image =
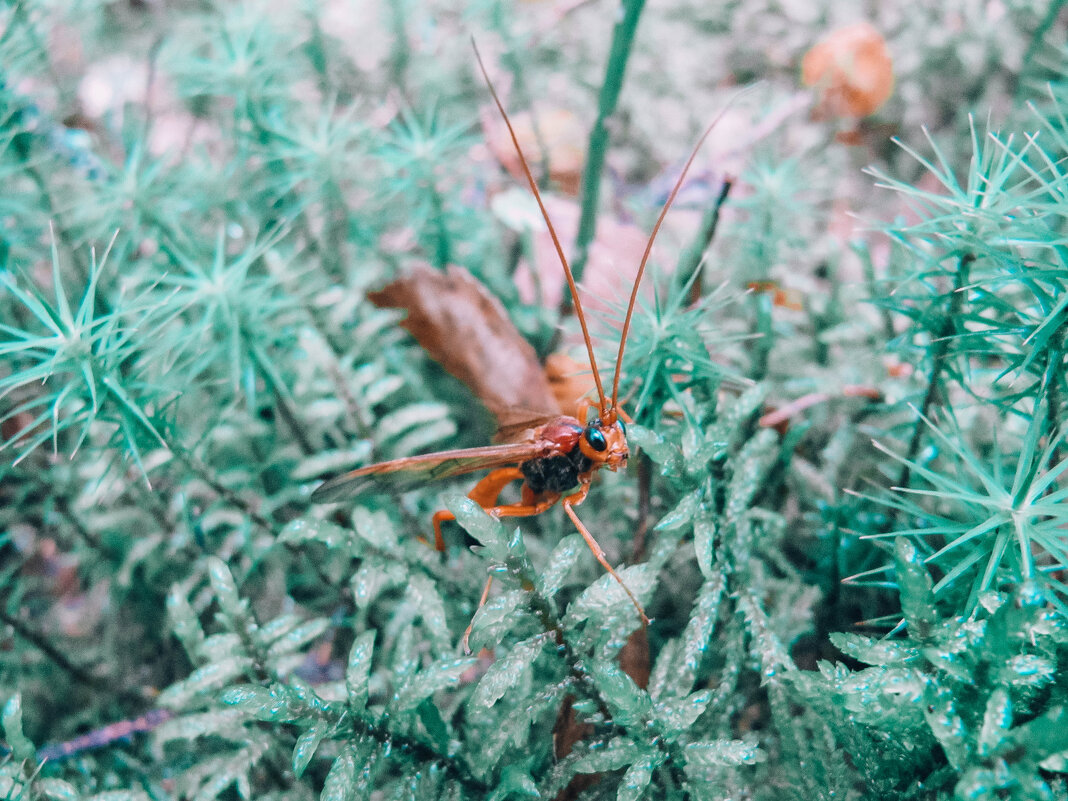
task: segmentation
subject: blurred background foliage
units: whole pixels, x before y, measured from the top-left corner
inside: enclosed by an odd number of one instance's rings
[[[1068,58],[1064,2],[965,0],[918,4],[814,2],[544,2],[24,0],[0,7],[0,722],[2,798],[705,798],[1068,799],[1065,364],[1068,311]],[[489,289],[542,358],[559,350],[584,359],[556,261],[473,59],[471,36],[483,51],[582,277],[603,369],[612,369],[619,317],[648,231],[700,132],[722,111],[661,234],[628,344],[620,394],[633,416],[631,470],[599,479],[579,513],[654,621],[648,630],[559,510],[502,525],[465,498],[463,481],[318,507],[308,497],[323,478],[376,460],[489,442],[493,420],[366,294],[417,264],[464,266]],[[457,516],[443,556],[425,546],[430,516],[445,503]],[[487,604],[475,611],[487,574],[499,579]]]

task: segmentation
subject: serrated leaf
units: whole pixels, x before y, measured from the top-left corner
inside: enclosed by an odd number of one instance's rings
[[[242,652],[244,648],[240,636],[233,632],[221,632],[207,637],[201,645],[199,653],[200,659],[206,663],[220,661],[231,658],[234,654]]]
[[[36,749],[33,744],[24,734],[22,722],[22,709],[21,694],[15,693],[6,702],[0,715],[0,720],[5,736],[5,741],[16,760],[35,760]]]
[[[200,647],[206,637],[197,617],[180,586],[174,585],[168,595],[167,600],[167,609],[171,630],[179,640],[189,656],[195,658],[200,655]]]
[[[414,674],[410,675],[394,699],[391,708],[394,713],[406,712],[414,709],[427,698],[439,691],[456,684],[460,676],[479,660],[472,658],[443,658]]]
[[[456,422],[449,418],[443,418],[435,421],[427,421],[410,430],[403,436],[395,440],[392,446],[396,453],[415,453],[429,449],[437,443],[454,439],[457,432]]]
[[[694,520],[694,543],[698,567],[706,580],[711,580],[715,574],[714,561],[715,563],[714,547],[716,536],[716,526],[714,520],[704,515],[698,515]]]
[[[967,726],[958,712],[953,694],[948,688],[938,686],[929,679],[924,692],[924,715],[931,730],[942,747],[950,763],[956,770],[963,770],[972,759],[972,747]]]
[[[703,583],[682,636],[669,642],[662,650],[658,657],[649,682],[649,694],[656,699],[681,696],[691,692],[700,662],[709,649],[709,645],[718,615],[718,607],[722,599],[727,581],[721,572]]]
[[[1004,689],[998,688],[988,698],[982,724],[978,733],[977,742],[977,752],[980,757],[985,758],[992,756],[1001,746],[1005,741],[1008,732],[1012,725],[1013,714],[1011,700]]]
[[[703,490],[699,488],[689,493],[682,498],[671,511],[666,514],[656,525],[654,531],[670,531],[681,527],[689,523],[694,517],[700,505],[703,495]]]
[[[637,611],[625,590],[612,575],[606,573],[584,591],[568,606],[567,615],[569,623],[576,623],[593,618],[606,627],[609,621],[621,620],[638,622],[639,618]],[[639,599],[651,592],[655,579],[655,575],[648,564],[640,564],[617,570],[620,579],[633,594]]]
[[[172,718],[164,722],[153,730],[153,735],[161,744],[176,740],[190,740],[209,735],[217,735],[233,740],[241,731],[247,716],[242,710],[231,708],[223,708],[201,713]]]
[[[80,795],[74,786],[66,781],[54,778],[39,778],[34,783],[35,797],[47,799],[51,801],[78,801]]]
[[[355,798],[355,781],[357,769],[357,763],[351,748],[346,748],[334,761],[326,777],[319,801],[348,801]]]
[[[253,660],[248,657],[234,657],[210,664],[196,670],[185,679],[171,685],[162,692],[157,700],[157,704],[162,707],[181,708],[196,696],[219,688],[242,676],[253,667]]]
[[[261,626],[259,630],[260,642],[267,645],[291,631],[302,624],[303,620],[302,616],[295,613],[286,613],[276,617]]]
[[[927,641],[940,618],[936,609],[931,575],[918,553],[914,544],[904,537],[896,537],[895,542],[895,564],[902,609],[911,636],[921,642]]]
[[[375,601],[381,593],[391,588],[403,585],[408,577],[408,570],[405,565],[394,561],[388,561],[374,557],[363,560],[350,581],[351,586],[357,608],[365,608]]]
[[[711,691],[705,690],[693,694],[684,698],[675,698],[662,701],[656,704],[654,708],[654,713],[660,722],[663,733],[670,740],[687,731],[705,710],[710,702],[712,695]]]
[[[495,559],[503,560],[507,552],[508,535],[500,521],[487,514],[478,503],[464,495],[448,494],[443,497],[446,508],[455,515],[456,520],[467,533],[487,548]]]
[[[340,450],[329,450],[319,451],[300,460],[289,474],[292,481],[299,482],[310,481],[325,475],[339,474],[350,470],[364,462],[372,451],[373,443],[369,440],[361,440],[356,442],[354,447]],[[323,420],[322,416],[315,419]]]
[[[240,710],[249,716],[261,721],[285,722],[299,717],[299,712],[292,708],[290,696],[279,686],[269,688],[251,684],[246,684],[229,688],[220,695],[220,703]]]
[[[530,594],[523,590],[511,590],[492,597],[475,612],[469,642],[470,647],[476,651],[482,648],[495,646],[522,619],[522,615],[516,611],[520,606],[525,604]]]
[[[646,754],[629,766],[621,780],[617,792],[617,801],[637,801],[643,797],[645,789],[649,786],[654,772],[666,760],[666,755],[660,752]]]
[[[858,634],[836,632],[830,634],[831,641],[843,654],[870,665],[908,665],[922,658],[921,650],[905,642],[884,639],[878,640]]]
[[[315,724],[310,728],[301,733],[296,742],[292,756],[292,765],[295,776],[300,778],[313,757],[319,745],[330,730],[330,724],[324,721]]]
[[[614,722],[627,728],[645,725],[652,717],[653,706],[648,694],[637,686],[632,678],[617,664],[613,662],[595,661],[588,668],[588,672],[597,686],[604,701],[608,705]]]
[[[710,769],[717,770],[725,766],[753,765],[766,760],[766,755],[756,744],[736,739],[721,739],[688,744],[683,749],[686,775],[698,777],[705,776]]]
[[[628,739],[621,737],[617,737],[604,746],[595,750],[589,750],[574,761],[574,770],[578,773],[599,773],[617,770],[635,763],[645,755],[645,748],[637,745]]]
[[[500,779],[493,794],[489,797],[488,801],[499,801],[510,798],[543,798],[530,774],[533,758],[528,758],[517,764],[510,764],[503,767],[500,773]]]
[[[110,790],[86,796],[80,796],[81,801],[150,801],[151,797],[145,792],[134,790]]]
[[[539,593],[543,598],[550,599],[560,590],[568,574],[578,560],[580,554],[587,550],[585,543],[581,536],[576,533],[565,537],[556,545],[551,554],[544,570],[538,578],[537,583]]]
[[[331,621],[326,618],[317,618],[308,621],[290,631],[274,641],[268,648],[268,655],[276,657],[290,653],[296,652],[312,641],[319,637],[331,627]]]
[[[448,416],[448,407],[443,404],[435,402],[422,402],[409,404],[379,418],[375,428],[376,437],[381,441],[392,439],[414,428],[438,421]]]
[[[352,538],[351,532],[330,521],[317,519],[309,517],[303,517],[290,521],[282,530],[278,537],[278,542],[282,544],[298,544],[312,541],[319,542],[331,549],[349,549]]]
[[[691,426],[687,425],[684,429],[680,438],[680,445],[683,461],[688,471],[695,473],[700,472],[704,465],[694,465],[694,458],[696,453],[704,442],[703,432]],[[698,468],[698,471],[693,470],[694,466]]]
[[[349,705],[354,709],[361,709],[366,705],[368,698],[368,685],[371,667],[376,631],[372,629],[361,634],[355,639],[349,653],[345,677],[345,682]]]
[[[540,654],[546,639],[546,634],[539,634],[515,644],[503,657],[499,657],[487,670],[479,682],[471,698],[471,704],[490,708],[511,689],[522,682],[531,673],[534,662]]]
[[[352,510],[352,522],[358,536],[364,541],[379,551],[396,552],[399,548],[399,540],[393,523],[386,514],[380,511],[373,511],[357,506]]]
[[[658,464],[666,464],[675,461],[679,455],[678,449],[657,433],[645,427],[635,424],[629,424],[627,431],[627,437],[628,441],[650,457],[652,461]]]
[[[757,493],[763,488],[768,472],[778,458],[779,442],[777,433],[771,429],[763,429],[746,442],[742,450],[734,460],[734,471],[727,488],[727,497],[724,515],[728,522],[735,522],[752,506],[752,502]]]
[[[222,613],[234,621],[241,620],[245,613],[245,606],[239,595],[233,576],[225,562],[216,557],[207,557],[207,572],[213,591]]]
[[[1057,665],[1052,659],[1034,654],[1017,654],[1008,660],[1001,672],[1003,678],[1007,679],[1014,686],[1040,687],[1057,678]]]
[[[443,599],[430,579],[425,574],[417,573],[410,577],[406,595],[409,601],[417,609],[425,630],[433,640],[436,648],[440,650],[447,650],[450,646],[451,635],[446,620]]]

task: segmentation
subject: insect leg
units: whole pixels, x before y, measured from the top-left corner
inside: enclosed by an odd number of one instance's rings
[[[465,653],[470,654],[469,639],[473,627],[474,619],[474,615],[466,628],[462,638],[462,645]],[[487,579],[477,607],[476,612],[486,603],[493,580],[492,574]]]
[[[524,485],[524,500],[520,503],[498,506],[486,509],[488,513],[497,518],[506,517],[520,517],[535,516],[546,511],[556,504],[560,497],[560,493],[547,493],[542,495],[540,499],[527,491]]]
[[[641,605],[635,596],[608,562],[602,548],[578,517],[573,507],[584,500],[588,491],[588,484],[584,484],[579,491],[565,499],[562,504],[565,511],[584,539],[587,545],[597,560],[608,573],[616,580],[626,593],[639,613],[643,627],[648,625],[650,621]]]
[[[468,494],[469,498],[473,500],[488,512],[493,513],[492,509],[503,489],[511,482],[523,479],[522,472],[516,467],[495,469],[480,480]],[[445,550],[445,546],[440,523],[450,520],[454,520],[455,516],[449,510],[440,510],[434,514],[432,519],[435,535],[435,549],[440,552]]]

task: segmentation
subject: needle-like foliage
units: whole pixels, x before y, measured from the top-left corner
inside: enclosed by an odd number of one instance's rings
[[[529,4],[285,2],[118,3],[18,0],[0,14],[0,799],[441,799],[1068,800],[1068,547],[1065,543],[1068,277],[1068,58],[1045,47],[1063,14],[1060,2],[871,4],[869,17],[897,64],[895,95],[865,120],[819,119],[797,87],[799,64],[841,14],[836,2]],[[534,517],[496,519],[466,494],[482,473],[313,504],[322,480],[387,459],[490,444],[493,431],[470,391],[431,361],[402,326],[403,312],[375,307],[368,295],[417,263],[470,271],[541,354],[586,352],[567,302],[541,305],[561,273],[536,224],[517,223],[520,192],[485,120],[494,111],[468,44],[472,31],[508,111],[528,111],[532,163],[585,292],[617,321],[647,232],[695,137],[724,107],[663,224],[620,366],[612,324],[593,338],[603,376],[618,372],[630,454],[627,470],[602,471],[574,513],[598,544],[593,550],[560,505]],[[441,554],[428,547],[433,512],[449,509]],[[517,383],[498,358],[485,380]],[[759,79],[763,88],[731,104],[739,85]],[[517,481],[500,502],[520,500]]]

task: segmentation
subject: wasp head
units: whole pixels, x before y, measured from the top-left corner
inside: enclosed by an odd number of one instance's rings
[[[586,423],[579,444],[582,454],[598,466],[605,465],[613,471],[626,466],[629,453],[624,422],[611,412],[606,417],[611,418],[610,423],[598,418]]]

